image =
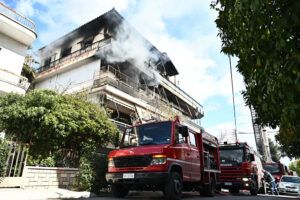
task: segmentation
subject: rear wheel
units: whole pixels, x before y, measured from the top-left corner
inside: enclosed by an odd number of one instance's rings
[[[121,198],[125,197],[128,193],[129,191],[129,187],[127,186],[121,185],[123,184],[112,184],[111,187],[112,193],[114,197]]]
[[[203,188],[205,188],[205,195],[208,196],[212,197],[215,196],[216,185],[215,180],[213,177],[211,177],[210,184],[209,184]]]
[[[183,187],[182,178],[178,172],[172,172],[170,176],[169,180],[165,187],[164,193],[167,200],[179,200],[181,197],[182,189]]]

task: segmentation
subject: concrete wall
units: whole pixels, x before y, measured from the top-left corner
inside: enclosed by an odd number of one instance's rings
[[[43,80],[38,81],[35,85],[35,89],[41,89],[46,88],[51,89],[55,89],[59,91],[71,88],[73,88],[76,84],[80,83],[93,79],[94,73],[95,71],[100,69],[100,59],[92,60],[88,59],[87,63],[83,63],[78,66],[74,66],[70,67],[70,69],[56,74]]]
[[[71,188],[75,187],[76,181],[75,177],[79,170],[76,168],[67,168],[45,167],[35,167],[27,166],[25,167],[24,176],[24,188],[32,188],[36,189],[41,188],[47,189],[52,188]]]
[[[0,33],[0,49],[1,47],[0,54],[0,68],[8,70],[20,76],[24,60],[26,54],[27,46],[24,45],[18,42],[13,40],[5,35],[4,35]]]

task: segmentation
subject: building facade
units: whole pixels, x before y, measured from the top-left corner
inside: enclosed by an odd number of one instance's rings
[[[11,92],[20,94],[24,94],[28,88],[30,84],[28,82],[26,77],[21,76],[21,72],[28,47],[35,41],[37,35],[34,30],[35,26],[33,22],[28,19],[7,6],[0,1],[0,97],[6,94]],[[0,132],[0,137],[4,137],[4,134]]]
[[[45,88],[54,89],[68,94],[82,92],[86,92],[91,101],[97,102],[111,111],[111,120],[117,124],[120,130],[129,125],[146,122],[153,120],[160,120],[172,118],[176,115],[178,115],[192,126],[196,127],[203,115],[203,109],[201,105],[171,81],[179,73],[166,53],[162,53],[140,34],[114,9],[89,22],[76,29],[37,51],[40,61],[40,66],[37,70],[37,77],[34,84],[35,89],[41,89]]]

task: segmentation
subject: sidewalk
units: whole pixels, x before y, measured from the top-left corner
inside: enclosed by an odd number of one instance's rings
[[[11,188],[0,188],[0,199],[3,200],[45,200],[49,199],[66,198],[85,198],[92,197],[96,196],[92,193],[88,192],[83,192],[73,191],[65,189],[55,188],[57,189],[31,189]]]

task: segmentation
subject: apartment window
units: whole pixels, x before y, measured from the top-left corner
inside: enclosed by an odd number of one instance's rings
[[[80,42],[81,46],[81,48],[86,48],[92,45],[93,43],[93,41],[94,37],[90,37]]]
[[[69,48],[63,49],[61,53],[61,58],[65,57],[71,54],[71,47]]]
[[[51,62],[51,57],[49,57],[45,59],[44,66],[49,66]]]

